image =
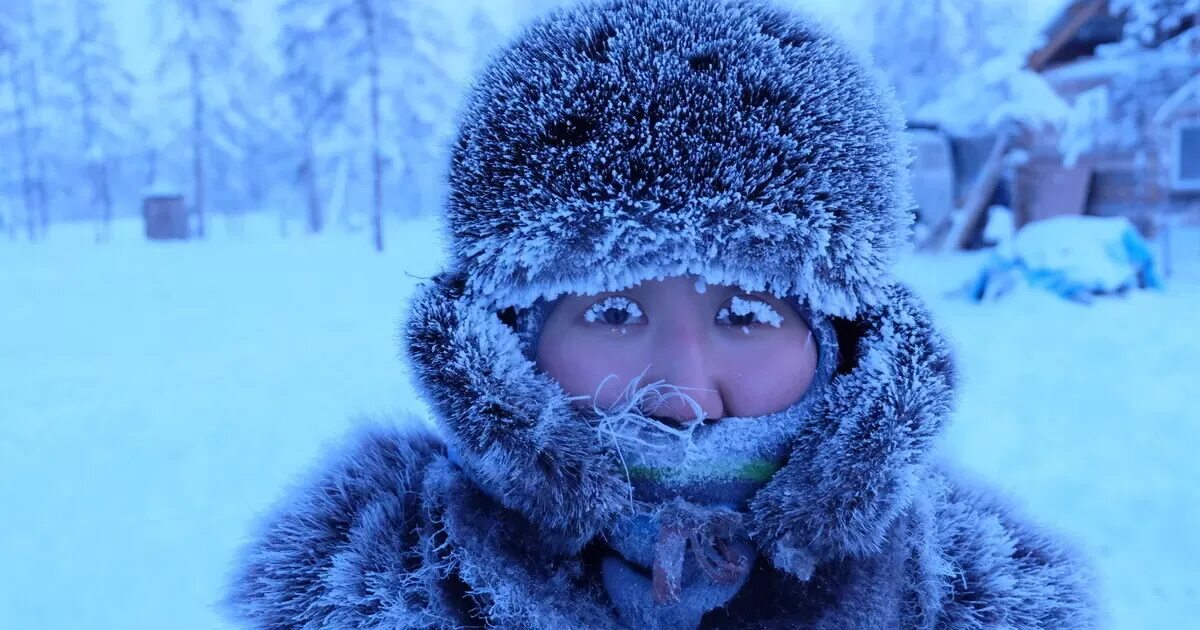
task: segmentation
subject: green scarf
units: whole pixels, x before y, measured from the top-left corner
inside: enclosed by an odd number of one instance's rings
[[[745,582],[757,558],[757,551],[745,533],[744,514],[750,499],[785,464],[789,449],[814,398],[811,390],[803,400],[781,412],[752,418],[727,418],[681,430],[666,426],[653,419],[615,415],[617,427],[607,427],[617,443],[632,489],[633,513],[605,532],[612,554],[602,562],[603,583],[624,619],[637,628],[695,628],[705,613],[732,600]]]

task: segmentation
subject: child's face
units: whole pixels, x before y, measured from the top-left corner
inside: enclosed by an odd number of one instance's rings
[[[647,281],[626,290],[589,296],[564,295],[547,318],[537,348],[537,366],[559,382],[568,395],[588,397],[582,404],[606,408],[615,403],[631,380],[640,377],[641,385],[661,381],[680,388],[700,405],[706,419],[755,416],[781,411],[801,398],[813,380],[818,350],[807,326],[788,303],[769,294],[746,292],[728,285],[699,285],[694,277],[679,276],[663,280]],[[669,396],[654,408],[645,408],[643,413],[685,424],[697,419],[693,408],[677,396]]]

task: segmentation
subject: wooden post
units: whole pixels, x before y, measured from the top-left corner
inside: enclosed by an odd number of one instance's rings
[[[999,131],[984,167],[980,172],[965,200],[962,208],[954,218],[942,249],[955,250],[964,248],[972,236],[970,228],[977,222],[982,213],[986,211],[988,204],[999,181],[1004,167],[1004,159],[1013,140],[1014,133],[1009,127]]]

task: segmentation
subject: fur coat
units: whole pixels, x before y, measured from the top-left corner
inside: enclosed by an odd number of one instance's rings
[[[447,224],[451,260],[446,271],[419,288],[403,327],[403,345],[437,428],[417,423],[359,429],[273,507],[239,558],[225,604],[231,619],[252,628],[624,628],[597,575],[605,528],[629,509],[630,488],[613,449],[575,409],[562,389],[533,363],[522,323],[537,298],[623,288],[644,279],[690,273],[717,282],[802,297],[809,307],[833,319],[841,352],[835,376],[811,410],[786,463],[751,500],[747,516],[761,559],[733,601],[703,617],[702,628],[1087,628],[1097,623],[1090,572],[1070,545],[1022,517],[1014,506],[943,462],[935,447],[953,409],[955,374],[951,353],[918,298],[891,278],[890,269],[911,220],[901,119],[891,95],[845,46],[806,19],[756,0],[609,0],[553,13],[499,53],[475,84],[463,110],[452,156]]]

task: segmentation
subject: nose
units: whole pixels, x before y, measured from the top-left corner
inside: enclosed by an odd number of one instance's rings
[[[703,419],[717,419],[724,416],[724,406],[719,386],[718,367],[715,363],[707,339],[698,327],[685,325],[672,328],[654,343],[651,366],[646,375],[648,382],[663,381],[667,386],[643,400],[644,413],[686,427]]]

